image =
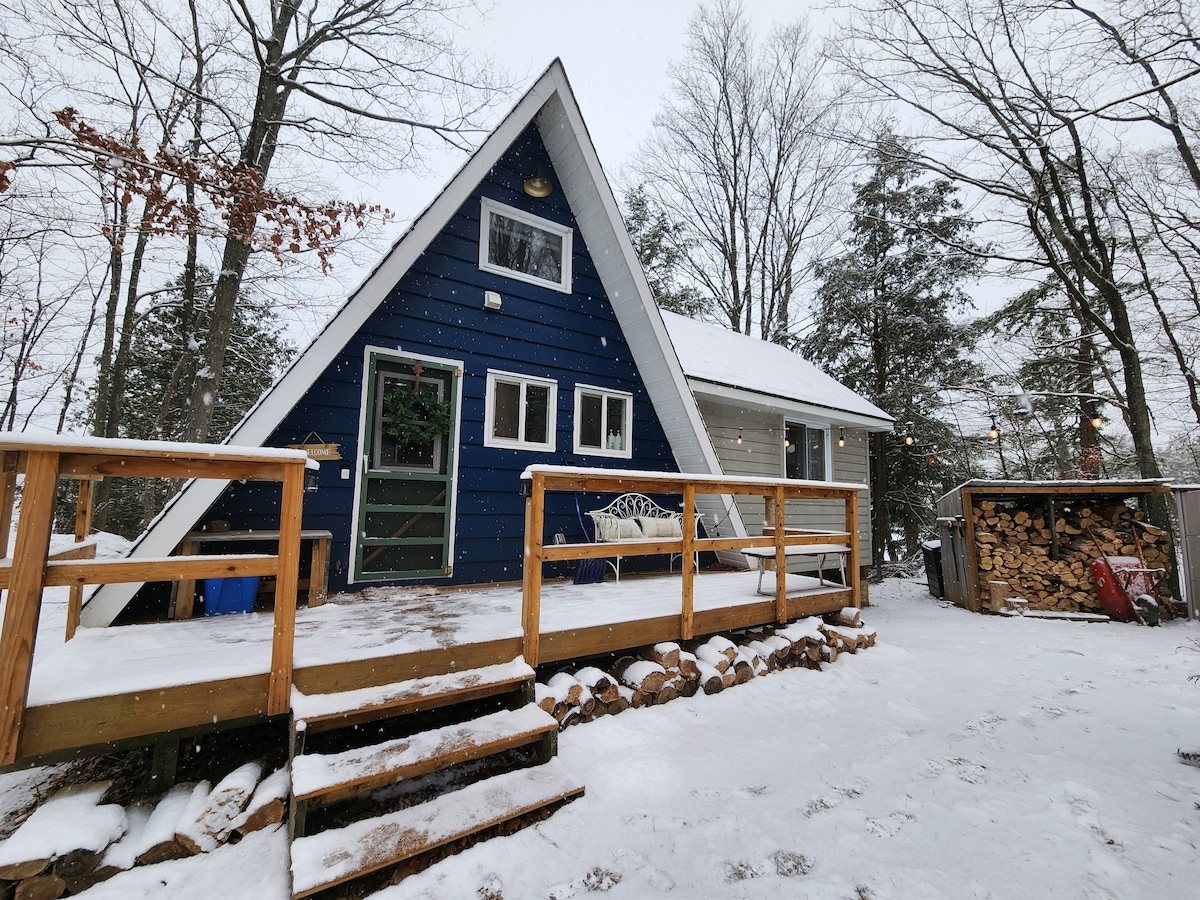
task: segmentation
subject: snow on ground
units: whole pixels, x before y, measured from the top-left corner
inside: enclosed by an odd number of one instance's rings
[[[579,898],[601,891],[614,898],[678,897],[917,898],[1171,898],[1192,896],[1200,851],[1200,770],[1178,762],[1176,748],[1200,746],[1200,686],[1186,680],[1200,669],[1200,623],[1174,622],[1160,629],[978,616],[934,601],[919,581],[893,581],[872,588],[873,605],[862,618],[879,632],[879,644],[817,672],[799,669],[778,672],[715,696],[684,699],[571,728],[560,735],[560,757],[587,785],[586,795],[524,832],[486,842],[374,896],[379,900]],[[287,898],[283,838],[275,831],[201,857],[124,873],[80,896],[148,900],[200,896]],[[0,776],[0,803],[8,785],[17,775]]]
[[[878,645],[817,672],[792,668],[715,696],[682,700],[569,729],[560,736],[560,756],[587,784],[587,794],[530,830],[484,844],[376,895],[378,900],[489,896],[565,899],[610,886],[607,896],[880,898],[1191,897],[1200,853],[1200,771],[1176,760],[1175,748],[1200,743],[1200,688],[1186,679],[1200,668],[1200,656],[1184,648],[1200,636],[1200,625],[1179,623],[1159,629],[978,616],[935,602],[920,582],[892,582],[872,590],[874,606],[862,615],[881,635]]]

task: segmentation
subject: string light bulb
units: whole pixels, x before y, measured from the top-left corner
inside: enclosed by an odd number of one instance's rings
[[[915,442],[915,438],[910,434],[905,434],[903,441],[906,446],[912,446]]]
[[[1000,436],[1000,432],[996,425],[994,416],[991,421],[991,426],[988,432],[989,439],[994,440],[998,440]]]
[[[1104,419],[1096,412],[1091,419],[1090,423],[1093,428],[1098,430],[1102,427]]]
[[[845,432],[845,427],[839,427],[838,447],[845,447],[846,443]]]
[[[739,430],[736,440],[736,444],[741,445],[743,442],[743,437],[741,427]]]

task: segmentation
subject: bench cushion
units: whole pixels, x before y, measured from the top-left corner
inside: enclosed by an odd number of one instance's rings
[[[666,518],[650,517],[641,517],[636,520],[645,537],[650,538],[678,539],[682,537],[682,531],[680,519],[673,517]]]
[[[620,518],[606,515],[596,517],[598,533],[598,540],[604,542],[612,542],[624,540],[640,540],[644,535],[638,524],[637,520],[632,518]]]

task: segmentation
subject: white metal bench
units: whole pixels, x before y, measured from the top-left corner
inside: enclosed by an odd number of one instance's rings
[[[619,496],[604,508],[586,513],[593,521],[596,543],[616,543],[652,540],[682,540],[683,512],[666,509],[644,494],[636,493],[627,493]],[[619,582],[621,556],[617,555],[615,561],[607,560]],[[696,513],[693,524],[693,537],[702,518],[702,513]],[[672,553],[669,560],[669,569],[673,567],[673,559],[680,554]]]
[[[846,559],[850,553],[851,548],[844,544],[825,543],[785,546],[784,551],[785,557],[810,556],[816,557],[819,583],[824,586],[823,568],[828,557],[835,556],[838,563],[842,585],[846,585]],[[756,590],[759,594],[773,594],[774,592],[763,592],[761,588],[763,576],[767,569],[767,564],[776,560],[776,547],[761,547],[743,548],[740,552],[757,561],[759,575]]]

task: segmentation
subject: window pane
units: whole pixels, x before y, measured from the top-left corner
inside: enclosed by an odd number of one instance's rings
[[[607,403],[606,449],[624,451],[626,446],[625,423],[625,398],[608,397]]]
[[[804,426],[793,423],[785,423],[785,477],[799,479],[804,478],[804,449],[805,431]]]
[[[493,410],[493,436],[498,438],[519,439],[520,385],[506,382],[496,381],[494,385]]]
[[[491,212],[489,225],[488,256],[489,263],[556,283],[562,281],[562,237],[548,232],[527,223],[508,218],[495,212]]]
[[[580,399],[579,420],[579,442],[581,446],[599,448],[603,447],[602,438],[602,409],[603,401],[601,395],[583,394]]]
[[[826,480],[826,455],[825,451],[826,437],[826,431],[809,427],[806,431],[807,459],[807,477],[811,480]]]
[[[530,443],[545,444],[548,440],[548,425],[549,387],[542,385],[526,384],[526,406],[525,441]]]

